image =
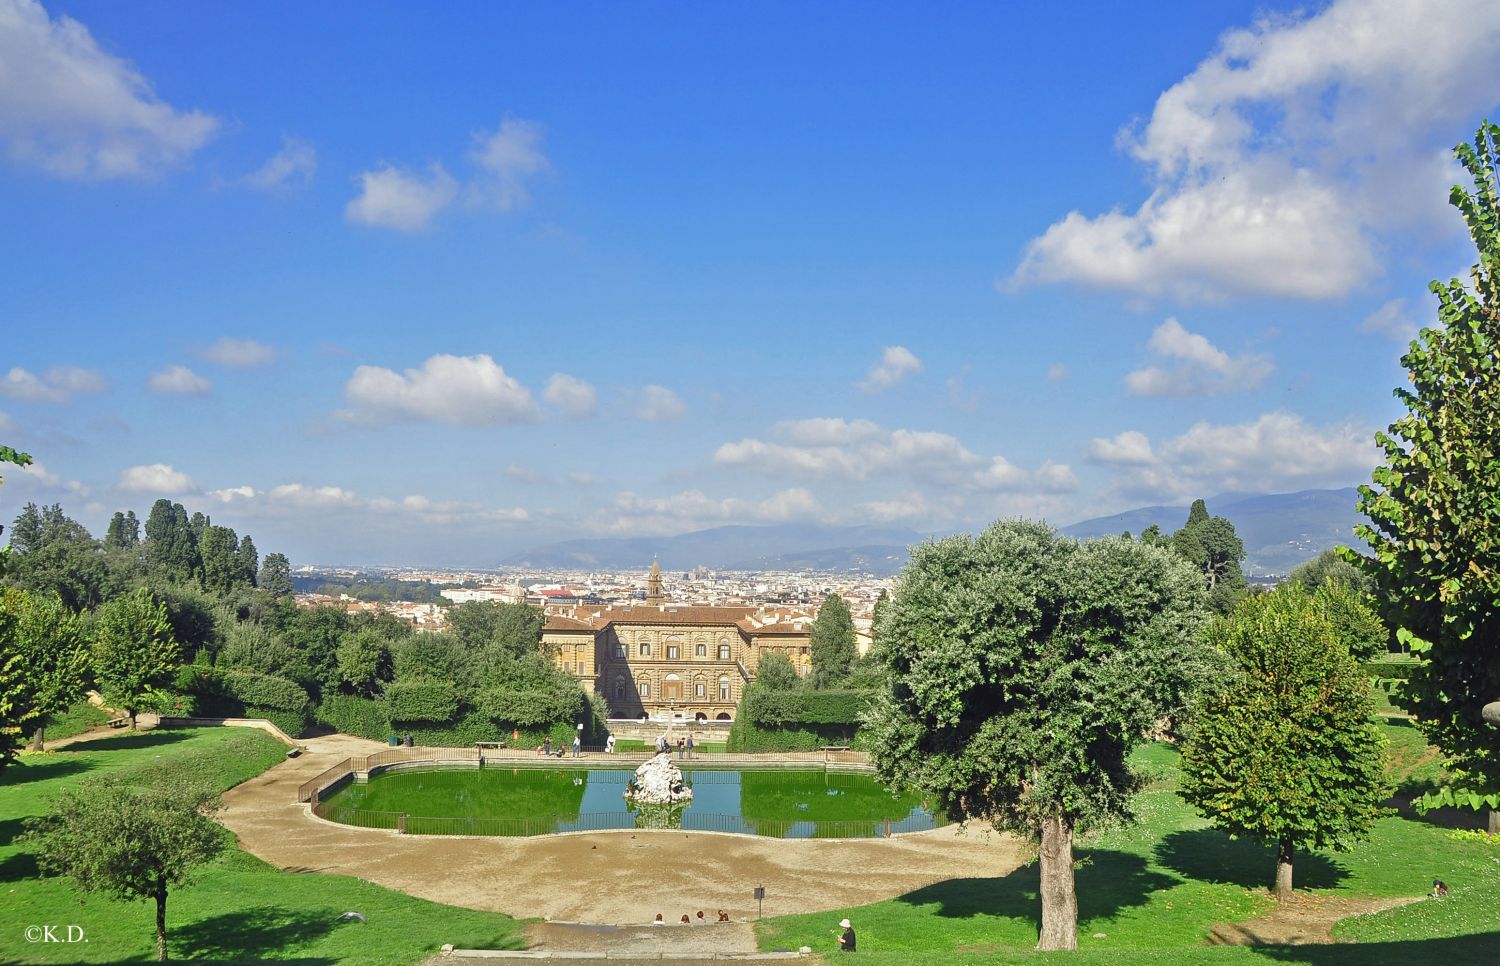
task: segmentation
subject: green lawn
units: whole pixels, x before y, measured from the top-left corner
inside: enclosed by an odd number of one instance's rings
[[[111,720],[111,716],[82,700],[51,718],[47,724],[45,736],[47,741],[73,736],[106,724]]]
[[[224,856],[206,868],[196,884],[172,893],[167,909],[171,958],[226,962],[280,961],[307,964],[411,964],[434,954],[444,942],[468,948],[520,948],[518,923],[509,917],[434,904],[346,876],[281,872],[231,845]],[[56,752],[27,754],[0,776],[0,963],[98,963],[154,960],[154,907],[146,903],[120,903],[93,896],[82,902],[67,880],[39,879],[33,858],[15,843],[24,817],[45,812],[48,799],[65,786],[94,775],[125,774],[141,781],[180,781],[186,774],[225,790],[283,759],[285,746],[254,729],[210,728],[119,735]],[[88,943],[28,944],[24,932],[29,925],[81,926]],[[337,923],[344,911],[358,911],[367,917],[367,925]]]
[[[1078,963],[1236,963],[1241,962],[1455,964],[1500,960],[1500,846],[1453,839],[1448,825],[1478,826],[1479,815],[1390,816],[1379,821],[1372,839],[1351,852],[1299,855],[1294,872],[1298,887],[1337,895],[1387,897],[1423,895],[1438,876],[1454,890],[1449,897],[1344,921],[1336,929],[1337,938],[1358,941],[1360,946],[1235,948],[1201,946],[1214,923],[1248,919],[1273,905],[1266,892],[1274,870],[1273,852],[1248,840],[1233,841],[1208,826],[1174,791],[1176,750],[1161,744],[1142,749],[1133,761],[1149,783],[1136,800],[1138,823],[1099,836],[1079,847],[1077,878],[1080,912]],[[857,924],[861,952],[892,962],[940,963],[966,952],[965,962],[1029,962],[1053,958],[1034,953],[1040,911],[1035,863],[998,879],[950,880],[886,901],[851,910],[769,919],[758,928],[761,947],[833,949],[833,923],[846,914]],[[1419,736],[1405,721],[1382,725],[1392,742],[1393,778],[1408,790],[1441,773]]]

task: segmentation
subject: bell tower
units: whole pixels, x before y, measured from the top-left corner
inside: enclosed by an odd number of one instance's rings
[[[663,588],[662,577],[658,561],[654,560],[648,581],[646,604],[655,606],[663,604],[665,598]]]

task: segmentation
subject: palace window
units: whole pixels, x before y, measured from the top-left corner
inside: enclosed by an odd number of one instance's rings
[[[722,661],[726,661],[730,659],[731,655],[730,646],[727,644],[720,644],[718,648],[718,659]]]
[[[643,681],[639,683],[639,693],[642,698],[650,698],[651,694],[650,682]]]
[[[700,698],[706,698],[706,685],[702,682],[695,683],[695,697]]]
[[[625,690],[625,682],[622,680],[615,680],[613,690],[615,699],[623,699]]]
[[[678,660],[680,656],[680,650],[678,645],[667,645],[667,660]]]
[[[641,641],[638,647],[638,652],[640,656],[645,656],[649,657],[651,654],[651,644],[645,641]]]
[[[699,643],[695,645],[695,656],[700,657],[706,657],[706,645],[703,643]]]
[[[625,649],[625,645],[622,643],[615,643],[615,656],[618,658],[624,658],[626,654]]]
[[[726,676],[720,676],[718,680],[719,700],[726,701],[730,699],[730,679]]]

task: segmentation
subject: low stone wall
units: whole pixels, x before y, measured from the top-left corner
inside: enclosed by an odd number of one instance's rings
[[[641,721],[637,719],[609,719],[604,727],[618,739],[624,739],[651,742],[667,730],[667,723],[663,721]],[[677,720],[672,723],[671,732],[674,738],[691,734],[697,742],[726,742],[733,722],[725,721],[691,721]]]
[[[161,717],[158,728],[214,726],[224,726],[257,728],[266,732],[291,747],[297,747],[299,743],[267,719],[206,717]]]

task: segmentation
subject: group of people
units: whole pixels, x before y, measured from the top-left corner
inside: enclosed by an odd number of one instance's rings
[[[675,747],[679,759],[692,759],[695,746],[694,738],[690,734],[684,738],[680,736],[676,742]],[[672,743],[665,733],[655,739],[655,749],[657,753],[670,752],[673,748]]]
[[[535,750],[536,754],[549,757],[555,755],[561,759],[568,751],[560,746],[554,754],[551,736],[547,736],[541,745],[537,746]],[[571,744],[572,757],[577,758],[581,757],[581,735],[575,735]],[[610,744],[612,745],[613,739],[611,735]]]
[[[710,924],[703,911],[699,910],[694,917],[683,913],[678,924],[687,925],[701,925]],[[727,912],[722,909],[718,909],[716,922],[726,923],[731,921]],[[668,924],[661,913],[657,913],[652,923],[653,926],[663,926]]]

